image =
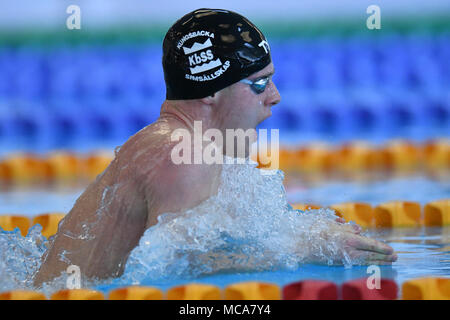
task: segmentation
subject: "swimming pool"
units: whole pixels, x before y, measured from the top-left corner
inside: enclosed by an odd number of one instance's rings
[[[415,278],[426,277],[450,277],[450,227],[434,227],[432,228],[406,228],[402,230],[372,230],[367,233],[378,239],[386,241],[398,254],[398,260],[392,266],[380,266],[382,278],[392,279],[398,284]],[[154,281],[143,281],[140,285],[157,287],[164,291],[176,286],[188,284],[194,282],[212,284],[223,288],[234,283],[249,281],[257,281],[273,283],[283,287],[291,283],[304,280],[325,280],[341,285],[348,281],[367,277],[371,275],[366,266],[354,266],[347,268],[340,266],[330,266],[306,264],[295,270],[291,271],[281,270],[261,272],[223,274],[194,278],[182,278],[174,280]],[[106,294],[110,291],[123,285],[108,284],[95,287]],[[401,285],[399,285],[399,298],[401,295]]]
[[[422,277],[441,277],[450,278],[450,226],[432,227],[421,226],[406,228],[370,228],[364,231],[368,236],[385,241],[394,248],[398,255],[398,261],[391,266],[380,266],[381,278],[394,280],[398,285],[398,296],[401,296],[401,284],[409,280]],[[365,202],[374,205],[391,200],[415,201],[423,205],[430,201],[447,198],[450,193],[450,182],[432,180],[423,176],[410,177],[368,182],[323,182],[316,186],[303,186],[303,188],[287,188],[287,197],[290,203],[311,203],[322,206],[349,201]],[[164,291],[174,287],[195,282],[214,285],[223,288],[235,283],[246,281],[255,281],[272,283],[282,287],[295,282],[305,280],[325,280],[340,285],[348,281],[367,277],[371,275],[366,266],[354,266],[350,267],[304,264],[295,269],[276,269],[268,271],[225,272],[208,275],[200,275],[188,276],[184,274],[159,279],[142,277],[134,282],[124,283],[123,279],[92,284],[92,288],[100,291],[107,295],[111,290],[128,285],[152,286]],[[44,212],[68,212],[83,189],[62,188],[36,191],[12,190],[0,194],[0,212],[13,212],[27,214],[31,217]]]
[[[448,59],[448,33],[404,36],[400,34],[387,35],[376,39],[361,37],[316,38],[288,41],[273,41],[274,61],[277,69],[276,82],[283,97],[279,107],[274,108],[272,117],[262,123],[261,128],[279,128],[283,142],[296,147],[325,140],[326,146],[319,144],[309,150],[301,150],[293,157],[300,176],[286,170],[287,200],[292,204],[300,203],[328,206],[344,202],[362,202],[374,206],[392,200],[411,201],[423,207],[430,201],[450,198],[448,167],[448,142],[427,143],[428,139],[447,138],[449,126],[448,73],[446,69]],[[139,45],[125,46],[119,43],[108,50],[94,46],[83,46],[66,52],[63,48],[48,52],[24,47],[24,53],[5,47],[0,53],[2,65],[7,66],[15,63],[22,72],[15,72],[10,68],[2,77],[6,79],[37,72],[40,78],[49,78],[52,86],[39,88],[39,81],[30,84],[50,100],[44,102],[28,100],[0,114],[0,180],[18,180],[22,182],[67,179],[80,173],[77,167],[81,161],[71,154],[59,154],[38,162],[34,157],[9,159],[5,167],[3,160],[15,152],[24,150],[42,155],[59,148],[82,153],[103,148],[111,151],[129,136],[158,117],[159,109],[147,106],[159,106],[163,99],[164,88],[159,64],[160,45]],[[391,267],[381,267],[382,277],[394,279],[397,284],[422,276],[449,276],[449,227],[417,227],[413,228],[371,229],[367,234],[389,243],[399,254],[399,260]],[[242,273],[238,272],[160,280],[142,278],[135,283],[155,286],[164,290],[174,286],[194,281],[214,284],[223,287],[232,283],[247,280],[267,281],[281,286],[303,279],[321,279],[341,284],[349,280],[368,276],[367,267],[355,266],[351,268],[305,264],[294,270],[280,270]],[[34,216],[50,212],[68,213],[86,185],[69,188],[63,185],[49,189],[41,185],[18,189],[2,188],[0,195],[0,214]],[[91,167],[80,175],[92,179],[111,160],[107,157],[95,156],[84,159]],[[372,147],[358,145],[353,149],[341,146],[357,138],[378,146],[396,137],[410,140],[379,149],[374,155]],[[71,68],[69,63],[62,64],[68,70],[56,68],[49,75],[41,74],[41,69],[30,69],[30,65],[52,66],[66,59],[76,62],[77,68]],[[425,169],[448,168],[444,175],[439,171],[433,175],[410,175],[426,158]],[[114,282],[92,285],[105,293],[116,287],[134,283]],[[7,99],[25,94],[18,85],[5,92]],[[99,76],[84,78],[76,75],[94,68]],[[330,163],[342,171],[340,176],[328,176]],[[118,78],[117,84],[109,78],[120,68],[127,76]],[[386,171],[374,179],[366,179],[371,169]],[[392,175],[391,168],[405,170],[408,174]],[[420,67],[424,61],[415,59],[424,55],[430,68]],[[96,69],[100,66],[109,72],[103,74]],[[331,159],[329,151],[334,144],[335,149]],[[67,97],[64,103],[54,97]],[[371,163],[373,154],[377,160],[375,166]],[[99,63],[106,56],[109,64]],[[65,81],[56,81],[60,75]],[[116,89],[124,94],[115,95]],[[418,49],[423,55],[414,54]],[[363,77],[361,67],[366,71]]]

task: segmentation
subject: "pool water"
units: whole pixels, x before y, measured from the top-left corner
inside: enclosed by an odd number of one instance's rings
[[[376,230],[369,230],[367,234],[380,240],[384,240],[395,249],[398,255],[398,260],[391,266],[380,266],[380,277],[391,279],[400,284],[410,279],[427,276],[442,277],[450,277],[450,227],[430,227],[428,228],[411,228]],[[310,279],[331,281],[339,285],[347,281],[372,276],[373,272],[368,272],[368,266],[353,266],[351,267],[306,264],[295,270],[282,270],[259,272],[233,273],[229,274],[223,273],[204,277],[171,279],[160,281],[142,281],[141,285],[155,286],[163,290],[176,286],[193,282],[197,282],[216,285],[222,288],[237,282],[248,281],[260,281],[274,283],[281,287],[293,282]],[[106,285],[100,285],[95,288],[106,293],[122,285],[113,283]]]
[[[423,227],[413,228],[371,229],[364,231],[365,235],[384,241],[393,247],[398,255],[398,261],[391,266],[380,266],[381,277],[395,280],[398,285],[409,279],[425,276],[450,277],[450,226],[444,227]],[[287,189],[287,198],[290,203],[313,203],[325,206],[344,201],[362,201],[375,205],[385,201],[397,199],[420,202],[423,206],[426,202],[450,197],[449,183],[434,181],[421,176],[399,179],[362,183],[352,182],[329,182],[313,187]],[[296,281],[307,279],[327,280],[339,284],[351,280],[371,276],[366,266],[337,266],[303,264],[297,269],[273,269],[269,271],[249,272],[221,272],[206,276],[198,275],[190,276],[182,273],[177,276],[158,279],[141,277],[126,284],[123,278],[96,284],[92,287],[105,293],[117,287],[135,284],[154,286],[164,290],[174,286],[195,282],[213,284],[223,288],[230,284],[243,281],[262,281],[274,283],[283,286]],[[13,190],[0,194],[0,212],[13,212],[32,216],[39,213],[57,211],[68,212],[82,190],[61,189],[33,191]],[[177,269],[165,264],[165,268]]]
[[[316,141],[338,145],[357,138],[379,145],[393,138],[403,138],[416,143],[422,143],[434,138],[448,137],[450,125],[449,73],[450,42],[449,33],[425,27],[424,32],[410,31],[378,33],[376,37],[346,31],[341,34],[334,24],[333,32],[298,38],[293,36],[271,39],[272,56],[277,72],[273,78],[282,96],[280,104],[273,109],[273,116],[262,123],[259,128],[280,128],[280,138],[294,147]],[[0,48],[0,64],[4,67],[0,75],[0,84],[13,84],[2,88],[0,96],[5,107],[0,111],[0,158],[18,151],[27,151],[44,154],[56,149],[85,153],[103,148],[111,150],[125,142],[126,138],[157,118],[165,90],[161,66],[161,43],[146,43],[138,44],[133,41],[114,41],[105,48],[102,39],[94,36],[93,40],[69,48],[59,41],[49,46],[38,41],[31,46],[21,39],[12,48],[7,44]],[[429,202],[450,197],[450,181],[434,181],[422,175],[397,179],[359,182],[325,181],[312,185],[303,181],[286,184],[286,198],[289,203],[304,203],[326,206],[346,201],[365,202],[374,206],[389,200],[415,201],[423,205]],[[381,266],[381,277],[394,279],[399,284],[409,279],[424,276],[450,276],[449,227],[437,228],[416,228],[378,229],[369,230],[368,235],[387,242],[398,254],[398,261],[391,266]],[[222,287],[235,282],[250,280],[268,281],[281,285],[304,279],[328,280],[340,284],[349,280],[368,276],[366,266],[347,267],[303,264],[296,269],[253,272],[217,273],[213,275],[186,277],[180,260],[170,260],[159,269],[180,271],[182,276],[161,280],[141,277],[125,284],[123,279],[92,285],[106,293],[110,289],[137,281],[143,285],[153,285],[163,289],[193,281],[215,284]],[[32,216],[49,212],[69,212],[83,189],[79,188],[35,189],[0,190],[0,213]],[[2,281],[9,276],[4,266],[15,267],[24,275],[38,266],[38,258],[42,251],[33,239],[21,241],[0,231],[0,244],[6,244],[10,250],[28,254],[28,259],[9,260],[0,246],[0,291],[8,289]],[[272,234],[271,250],[285,252],[289,244],[277,238],[269,214],[259,226],[261,231]],[[152,262],[158,264],[157,257],[165,255],[162,249],[155,254]],[[118,80],[118,69],[125,75]],[[203,235],[208,236],[208,228],[203,228]],[[81,77],[80,74],[92,74],[92,77]],[[259,206],[258,200],[249,206]],[[137,272],[131,268],[128,275]]]

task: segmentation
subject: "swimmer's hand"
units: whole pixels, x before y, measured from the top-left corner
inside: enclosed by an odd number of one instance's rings
[[[337,241],[348,255],[354,264],[361,265],[390,265],[397,260],[397,256],[391,246],[377,240],[360,235],[361,228],[355,225],[345,224],[341,221],[336,221],[339,223],[332,223],[329,230],[324,234],[322,234],[326,241]],[[334,261],[343,261],[343,253],[324,252],[325,255],[330,254]]]
[[[386,244],[377,240],[362,236],[357,234],[352,234],[350,233],[345,236],[345,242],[348,247],[348,251],[352,260],[356,260],[358,264],[365,265],[390,265],[397,260],[397,256],[394,252],[393,248]]]
[[[353,226],[352,224],[353,230],[354,228],[355,233],[360,234],[362,230],[363,229],[359,226],[355,224]],[[344,224],[346,223],[346,220],[344,218],[338,217],[336,220],[336,222]]]

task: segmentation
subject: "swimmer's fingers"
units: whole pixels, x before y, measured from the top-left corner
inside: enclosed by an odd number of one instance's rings
[[[357,259],[365,264],[377,264],[377,262],[385,263],[390,264],[398,259],[396,254],[383,254],[374,252],[357,250],[357,251],[352,254],[353,258]]]
[[[387,255],[391,255],[393,252],[393,248],[388,245],[374,239],[369,238],[357,235],[353,236],[347,240],[347,244],[352,247],[359,250],[375,252]]]
[[[345,223],[346,222],[345,219],[344,219],[340,217],[338,217],[337,219],[336,217],[336,222],[341,223]]]
[[[355,224],[344,224],[346,225],[342,225],[350,232],[356,234],[360,234],[362,230],[363,229],[359,226]]]
[[[363,229],[359,226],[355,224],[348,224],[344,226],[350,228],[349,231],[356,234],[360,234],[362,230]],[[341,217],[337,217],[335,221],[341,224],[345,224],[346,222],[347,221],[343,218]]]
[[[355,224],[351,225],[351,226],[353,230],[353,232],[357,233],[355,234],[360,234],[362,230],[362,228],[358,225]]]

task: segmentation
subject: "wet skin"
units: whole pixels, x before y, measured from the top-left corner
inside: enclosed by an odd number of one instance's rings
[[[171,141],[171,135],[174,130],[184,128],[193,133],[194,121],[202,121],[203,132],[210,128],[216,128],[222,131],[225,137],[225,129],[254,129],[258,124],[271,115],[271,107],[280,102],[280,96],[274,83],[270,81],[265,91],[260,94],[255,94],[246,83],[236,83],[216,93],[212,96],[197,100],[175,101],[164,101],[159,119],[132,136],[120,149],[107,169],[89,185],[60,224],[57,232],[43,258],[41,267],[34,278],[34,284],[38,286],[59,276],[71,264],[79,266],[84,277],[102,279],[120,276],[123,272],[128,257],[133,248],[137,246],[141,237],[147,228],[156,224],[158,215],[167,212],[179,212],[196,206],[216,193],[219,185],[221,170],[220,165],[197,164],[174,164],[171,159],[171,151],[178,141]],[[341,220],[331,225],[329,229],[340,234],[351,255],[360,258],[363,263],[372,263],[385,264],[397,260],[392,248],[380,242],[359,235],[360,229],[343,224]],[[273,73],[275,68],[271,64],[249,77],[250,80]]]

